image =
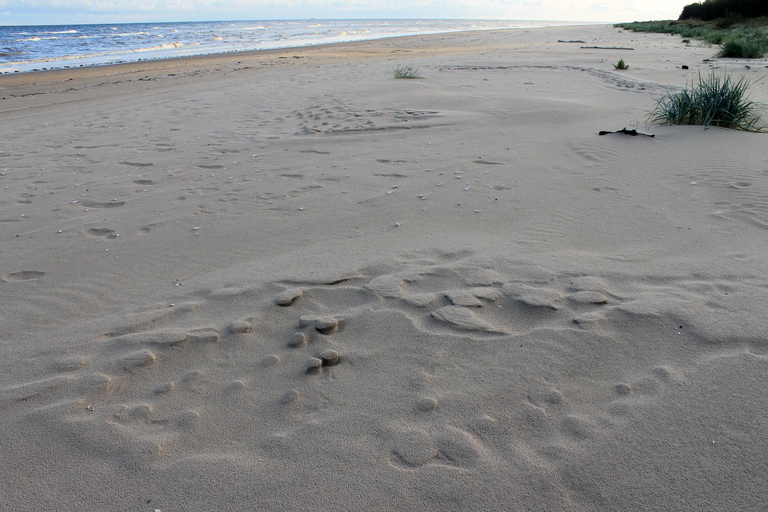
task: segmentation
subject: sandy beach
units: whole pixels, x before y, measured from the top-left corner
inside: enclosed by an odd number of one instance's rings
[[[2,510],[171,511],[253,510],[276,511],[443,511],[762,510],[768,496],[768,135],[715,128],[647,125],[646,116],[662,93],[714,71],[753,80],[752,100],[768,103],[768,60],[712,59],[717,49],[682,43],[678,36],[630,33],[606,25],[459,33],[0,76],[0,473]],[[408,64],[424,78],[396,81],[393,70]],[[642,135],[606,134],[627,127]],[[630,69],[613,69],[621,57]]]

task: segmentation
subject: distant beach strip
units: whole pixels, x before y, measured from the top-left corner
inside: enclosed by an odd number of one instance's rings
[[[132,62],[146,60],[243,51],[262,50],[394,37],[477,30],[520,29],[587,24],[582,22],[481,20],[291,20],[281,21],[188,22],[43,26],[0,26],[0,73],[35,71]]]

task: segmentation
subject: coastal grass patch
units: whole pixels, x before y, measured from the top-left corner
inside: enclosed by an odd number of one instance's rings
[[[418,68],[417,68],[412,65],[397,65],[394,71],[394,79],[422,79],[423,77],[419,72]]]
[[[762,58],[768,51],[768,36],[758,36],[752,37],[732,37],[724,40],[721,46],[721,50],[716,57],[723,57],[744,58],[755,59]]]
[[[692,39],[701,41],[706,45],[721,45],[721,51],[715,56],[720,57],[755,58],[761,58],[768,53],[768,18],[756,18],[740,21],[731,19],[708,21],[695,20],[675,21],[674,20],[624,23],[615,25],[616,27],[631,31],[673,34],[680,35],[685,43],[689,44]]]
[[[616,64],[613,64],[614,68],[620,70],[624,70],[629,69],[629,65],[626,64],[623,58],[620,58]]]
[[[699,74],[698,83],[689,84],[681,91],[668,90],[666,94],[657,100],[656,107],[647,116],[653,122],[674,125],[703,125],[704,127],[715,126],[748,131],[764,131],[764,127],[758,125],[761,109],[761,105],[749,99],[749,89],[752,84],[744,77],[735,82],[730,75],[719,75],[714,72],[704,78]]]

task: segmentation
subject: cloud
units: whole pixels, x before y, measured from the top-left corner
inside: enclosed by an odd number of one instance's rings
[[[592,0],[474,0],[470,2],[462,0],[196,0],[0,0],[0,7],[4,12],[2,24],[36,23],[59,23],[63,24],[96,22],[171,21],[257,19],[362,18],[440,18],[592,21],[631,21],[635,19],[675,19],[687,2],[683,0],[645,0],[641,3],[634,0],[596,2]]]

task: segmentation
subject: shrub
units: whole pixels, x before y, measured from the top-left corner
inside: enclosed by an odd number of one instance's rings
[[[697,85],[687,85],[682,91],[676,92],[669,91],[658,100],[655,109],[648,114],[650,121],[678,125],[685,124],[722,127],[750,131],[762,131],[757,125],[759,118],[758,112],[759,106],[747,97],[750,84],[744,77],[734,82],[729,75],[717,76],[714,72],[705,79],[700,74]]]
[[[726,39],[722,42],[722,49],[716,56],[720,57],[751,58],[752,59],[762,58],[765,53],[768,52],[768,41],[761,37],[757,36],[751,38],[745,37],[733,37]]]

